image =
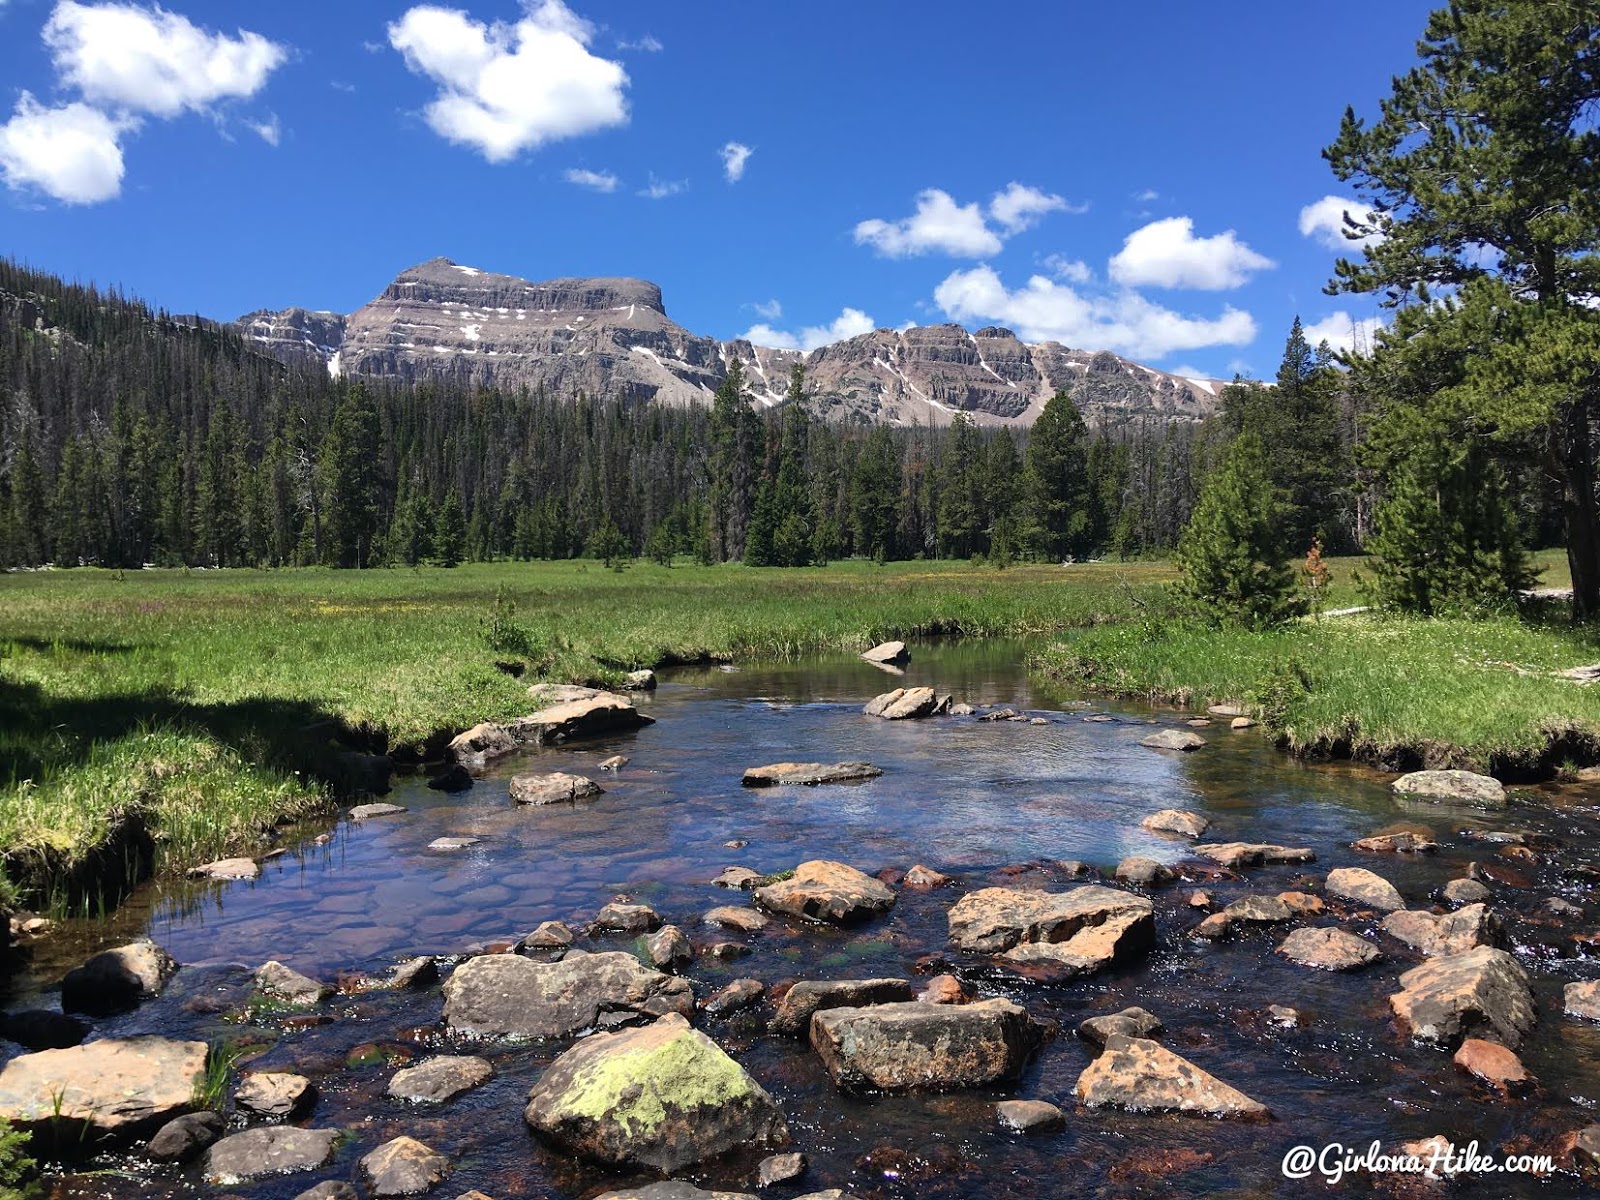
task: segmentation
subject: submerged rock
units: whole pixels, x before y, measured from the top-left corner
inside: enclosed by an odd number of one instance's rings
[[[1440,893],[1446,902],[1456,906],[1462,906],[1487,902],[1493,898],[1493,894],[1487,886],[1477,880],[1466,878],[1449,880]]]
[[[123,1011],[159,994],[179,968],[178,963],[159,946],[149,939],[141,940],[97,954],[67,974],[60,985],[63,1011],[105,1015]]]
[[[683,1017],[673,1013],[644,1028],[586,1038],[554,1061],[530,1093],[524,1119],[537,1134],[561,1150],[613,1167],[674,1172],[745,1146],[781,1145],[788,1140],[788,1128],[775,1100],[710,1038],[691,1028]]]
[[[1271,1115],[1264,1106],[1152,1040],[1115,1036],[1108,1040],[1105,1051],[1080,1075],[1076,1088],[1077,1099],[1087,1107],[1112,1107],[1136,1111],[1170,1111],[1218,1117],[1265,1119]]]
[[[963,897],[947,914],[951,942],[959,949],[1000,955],[999,965],[1038,979],[1061,980],[1094,973],[1115,961],[1142,953],[1154,943],[1153,907],[1148,898],[1133,893],[1088,884],[1061,894],[988,887]]]
[[[1563,996],[1563,1011],[1568,1015],[1596,1021],[1600,1021],[1600,980],[1570,983],[1565,986]]]
[[[902,881],[904,887],[919,890],[927,890],[945,886],[954,882],[954,878],[919,863],[911,867],[906,873]]]
[[[865,715],[879,717],[888,720],[914,719],[932,715],[939,702],[934,689],[925,686],[907,689],[896,689],[873,698],[862,710]]]
[[[758,1186],[763,1189],[796,1179],[803,1175],[807,1168],[807,1161],[804,1153],[790,1152],[767,1156],[758,1165]]]
[[[262,965],[255,973],[255,982],[257,990],[265,995],[278,1000],[297,1005],[314,1005],[332,994],[332,987],[308,977],[273,959]]]
[[[1176,751],[1188,753],[1202,748],[1207,744],[1204,738],[1192,732],[1174,729],[1166,729],[1148,735],[1139,742],[1143,746],[1156,749]]]
[[[826,784],[863,781],[879,777],[883,774],[881,769],[868,762],[843,762],[832,764],[783,762],[765,766],[746,768],[742,778],[743,786],[752,788],[791,785],[812,786]]]
[[[206,1074],[207,1044],[147,1036],[124,1039],[104,1039],[69,1048],[41,1051],[16,1057],[0,1069],[0,1119],[55,1138],[80,1128],[90,1135],[119,1140],[146,1134],[190,1108]]]
[[[1508,952],[1493,947],[1481,947],[1466,952],[1433,958],[1400,976],[1401,992],[1390,997],[1390,1003],[1404,1030],[1417,1040],[1451,1045],[1469,1031],[1486,1026],[1504,1044],[1514,1050],[1535,1022],[1536,1014],[1526,972]]]
[[[1396,794],[1415,800],[1429,801],[1462,802],[1490,808],[1504,808],[1508,804],[1505,789],[1499,781],[1488,776],[1461,770],[1427,770],[1404,775],[1393,782],[1392,789]]]
[[[1292,931],[1276,951],[1299,965],[1330,971],[1352,971],[1369,965],[1382,958],[1382,953],[1370,943],[1356,935],[1333,928],[1305,928]]]
[[[249,1129],[222,1139],[210,1148],[206,1159],[205,1178],[212,1185],[231,1186],[254,1179],[318,1169],[329,1161],[342,1135],[339,1129],[305,1129],[284,1125]]]
[[[0,1036],[30,1050],[62,1049],[82,1044],[92,1027],[87,1020],[65,1013],[33,1009],[0,1014]]]
[[[774,912],[836,924],[853,924],[889,910],[895,903],[894,891],[881,882],[848,865],[825,860],[814,860],[799,864],[791,878],[755,890],[756,901]]]
[[[370,803],[355,806],[349,810],[349,816],[352,821],[360,822],[385,816],[401,814],[407,811],[405,807],[389,803]]]
[[[693,997],[689,982],[648,968],[632,955],[623,952],[589,953],[572,949],[559,962],[544,963],[518,955],[484,955],[462,964],[443,985],[445,1024],[451,1031],[479,1037],[534,1038],[565,1038],[594,1026],[604,1017],[644,1018],[693,1012]]]
[[[1340,868],[1330,871],[1325,881],[1325,890],[1332,896],[1347,899],[1386,912],[1405,908],[1405,901],[1396,888],[1380,876],[1363,868]]]
[[[1502,1095],[1519,1094],[1530,1090],[1538,1083],[1514,1052],[1497,1043],[1477,1038],[1465,1039],[1453,1058],[1456,1064]]]
[[[514,776],[509,783],[509,791],[512,799],[519,804],[539,806],[561,803],[570,803],[604,794],[602,788],[587,777],[562,772],[544,773],[531,772]]]
[[[1033,1134],[1059,1131],[1065,1127],[1065,1116],[1058,1107],[1047,1102],[1035,1100],[1009,1100],[999,1102],[996,1106],[996,1117],[1001,1128],[1014,1133]]]
[[[260,874],[260,865],[254,860],[249,858],[236,857],[216,861],[191,868],[187,873],[190,877],[205,878],[222,881],[248,881],[257,879]]]
[[[749,1008],[759,1003],[765,992],[765,985],[760,981],[750,977],[731,981],[703,1003],[703,1011],[712,1016],[726,1016]]]
[[[473,785],[473,775],[462,763],[456,762],[447,766],[437,775],[429,779],[427,786],[431,789],[451,793],[459,793],[470,789]]]
[[[392,1077],[386,1090],[391,1098],[417,1103],[443,1104],[488,1082],[493,1076],[492,1066],[484,1059],[474,1056],[440,1056],[413,1067],[401,1069]]]
[[[1047,1027],[1033,1020],[1024,1009],[1008,1000],[996,999],[960,1006],[896,1003],[864,1007],[823,1009],[812,1016],[810,1027],[810,1042],[836,1083],[841,1087],[892,1090],[978,1087],[1017,1078],[1046,1036]]]
[[[755,909],[730,905],[715,907],[705,913],[703,919],[706,924],[715,925],[748,933],[754,933],[766,928],[770,923],[768,918]]]
[[[1277,923],[1291,920],[1294,914],[1286,901],[1279,897],[1253,895],[1241,898],[1229,904],[1222,913],[1230,922]]]
[[[807,1033],[812,1015],[819,1010],[843,1007],[866,1007],[879,1004],[907,1002],[914,999],[909,981],[902,979],[867,979],[861,980],[803,981],[794,984],[782,997],[770,1026],[772,1032],[790,1036],[802,1036]]]
[[[1142,828],[1154,832],[1169,833],[1191,838],[1201,837],[1210,826],[1210,821],[1203,816],[1185,810],[1165,809],[1145,817],[1141,822]]]

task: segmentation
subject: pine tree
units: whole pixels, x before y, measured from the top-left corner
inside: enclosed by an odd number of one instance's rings
[[[322,515],[324,551],[332,565],[342,567],[363,567],[370,563],[378,533],[383,490],[379,413],[366,388],[358,383],[351,387],[337,410],[319,461],[322,472]]]
[[[589,540],[587,548],[590,557],[600,560],[605,566],[621,572],[628,564],[632,557],[632,548],[625,537],[612,519],[606,515]]]
[[[1439,615],[1512,605],[1519,590],[1533,587],[1536,577],[1521,547],[1500,467],[1473,445],[1438,441],[1418,444],[1388,479],[1387,489],[1375,512],[1375,534],[1367,546],[1375,562],[1367,593],[1379,606],[1422,615]]]
[[[1190,522],[1179,543],[1176,560],[1182,574],[1175,590],[1201,617],[1213,623],[1262,628],[1282,623],[1304,612],[1304,603],[1295,593],[1295,580],[1280,528],[1284,504],[1270,480],[1264,448],[1259,438],[1246,432],[1233,442],[1219,470],[1205,483]]]
[[[1038,558],[1054,561],[1086,557],[1092,549],[1090,501],[1087,456],[1087,428],[1075,404],[1064,391],[1051,397],[1030,432],[1025,460],[1024,485],[1028,515],[1027,540]]]
[[[1351,237],[1363,237],[1362,261],[1339,260],[1331,290],[1382,294],[1390,305],[1414,299],[1425,310],[1441,291],[1454,291],[1462,304],[1453,317],[1482,305],[1475,362],[1451,402],[1502,437],[1526,434],[1537,442],[1545,464],[1558,483],[1577,619],[1600,618],[1600,496],[1594,428],[1600,414],[1600,318],[1591,305],[1600,288],[1600,162],[1595,147],[1594,111],[1600,95],[1594,63],[1600,58],[1600,10],[1593,5],[1533,0],[1458,0],[1430,15],[1415,68],[1397,79],[1371,126],[1347,109],[1338,139],[1323,152],[1339,179],[1352,185],[1366,207],[1345,217]],[[1402,339],[1386,337],[1378,355],[1405,352]]]
[[[894,556],[896,531],[899,523],[899,496],[902,490],[901,469],[892,434],[888,428],[880,426],[873,429],[866,439],[852,475],[851,488],[851,514],[858,553],[882,561]]]
[[[962,413],[953,418],[944,446],[939,468],[938,495],[938,537],[940,554],[946,557],[965,558],[981,552],[984,517],[982,474],[984,448],[977,427],[969,415]]]
[[[432,549],[435,560],[442,567],[451,568],[457,566],[465,559],[467,538],[467,523],[460,501],[455,492],[451,490],[446,496],[437,513],[432,535]]]

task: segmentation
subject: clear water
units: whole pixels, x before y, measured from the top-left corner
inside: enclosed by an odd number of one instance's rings
[[[668,672],[646,708],[658,722],[635,734],[526,754],[455,797],[403,779],[389,798],[408,812],[359,824],[337,823],[323,846],[307,831],[253,883],[152,883],[106,921],[77,923],[41,946],[8,1006],[53,1005],[53,983],[92,950],[146,932],[187,965],[162,997],[96,1031],[253,1040],[259,1052],[249,1069],[299,1070],[322,1089],[309,1123],[355,1131],[333,1168],[234,1189],[262,1200],[287,1200],[323,1177],[352,1178],[359,1155],[403,1132],[450,1154],[458,1166],[437,1194],[585,1198],[629,1181],[549,1154],[525,1131],[520,1112],[528,1089],[560,1047],[473,1046],[497,1067],[493,1083],[435,1112],[410,1111],[382,1094],[395,1064],[444,1048],[439,990],[336,998],[324,1026],[236,1025],[227,1016],[248,991],[248,969],[271,957],[328,980],[419,954],[455,955],[558,918],[578,927],[619,893],[650,904],[697,941],[747,940],[753,955],[727,964],[699,958],[690,973],[703,997],[730,980],[911,976],[919,958],[947,950],[945,912],[962,892],[995,883],[1072,887],[1049,863],[1077,858],[1107,871],[1127,853],[1185,862],[1185,844],[1140,830],[1140,818],[1161,807],[1194,808],[1214,821],[1208,838],[1312,846],[1317,864],[1252,871],[1244,882],[1205,883],[1221,902],[1251,892],[1273,893],[1342,865],[1366,865],[1393,881],[1415,908],[1470,860],[1495,861],[1506,874],[1498,899],[1535,981],[1542,1022],[1522,1052],[1543,1087],[1532,1099],[1492,1101],[1439,1051],[1409,1045],[1390,1025],[1387,997],[1415,957],[1386,940],[1387,960],[1358,975],[1327,976],[1289,965],[1272,952],[1284,931],[1262,930],[1212,948],[1184,936],[1197,919],[1184,884],[1155,893],[1160,944],[1142,965],[1070,985],[1046,986],[985,976],[978,962],[956,962],[986,993],[1008,995],[1062,1029],[1013,1089],[856,1098],[839,1094],[803,1043],[766,1036],[759,1011],[699,1023],[781,1100],[811,1168],[798,1192],[836,1186],[863,1197],[939,1197],[1328,1194],[1319,1182],[1285,1183],[1278,1164],[1293,1145],[1393,1143],[1440,1132],[1495,1152],[1531,1149],[1593,1121],[1600,1094],[1600,1030],[1560,1017],[1560,984],[1600,973],[1600,961],[1571,957],[1570,938],[1596,910],[1574,866],[1600,864],[1593,798],[1575,789],[1523,793],[1509,814],[1397,810],[1382,776],[1347,766],[1295,764],[1251,733],[1210,726],[1206,750],[1183,758],[1137,745],[1151,727],[1187,717],[1054,691],[1027,677],[1015,643],[921,646],[903,678],[849,658]],[[1091,1055],[1071,1032],[1082,1019],[1136,1003],[1165,1019],[1167,1045],[1271,1107],[1274,1122],[1242,1125],[1175,1116],[1073,1111],[1072,1087]],[[708,885],[727,864],[774,872],[813,857],[842,859],[871,873],[921,862],[960,877],[956,888],[903,894],[889,916],[844,932],[781,922],[752,937],[704,927],[700,913],[747,898]],[[974,704],[1011,704],[1047,725],[956,718],[886,723],[858,711],[875,692],[924,682]],[[886,773],[865,785],[750,791],[739,785],[743,768],[771,761],[869,759]],[[107,1159],[104,1174],[60,1180],[61,1195],[175,1195],[207,1190],[190,1171]],[[577,806],[522,808],[510,803],[506,780],[526,769],[588,773],[607,794]],[[1022,1141],[995,1130],[992,1102],[1011,1095],[1052,1100],[1070,1112],[1066,1133]],[[1437,856],[1361,855],[1348,842],[1406,819],[1426,821],[1444,845]],[[1537,864],[1507,861],[1459,829],[1532,829],[1562,841]],[[1579,1194],[1569,1176],[1547,1184],[1501,1177],[1465,1185],[1464,1194]],[[706,1183],[754,1191],[755,1152],[685,1176]],[[1538,909],[1554,893],[1586,906],[1585,921],[1552,923]],[[1281,1031],[1263,1018],[1269,1003],[1297,1007],[1305,1026]],[[432,839],[463,834],[483,840],[465,852],[428,852]],[[619,752],[632,760],[617,776],[599,772],[597,762]]]

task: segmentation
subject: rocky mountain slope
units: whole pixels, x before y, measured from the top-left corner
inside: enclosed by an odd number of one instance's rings
[[[1068,390],[1091,423],[1113,424],[1147,415],[1164,420],[1199,419],[1214,410],[1220,382],[1182,378],[1130,362],[1108,352],[1074,350],[1053,342],[1028,345],[1007,329],[992,326],[973,333],[955,324],[876,331],[806,353],[696,336],[667,317],[659,286],[631,278],[561,279],[538,283],[437,259],[404,271],[377,298],[348,316],[297,308],[249,313],[235,324],[245,336],[284,360],[321,360],[334,372],[379,378],[443,378],[505,388],[542,388],[554,394],[607,394],[679,404],[709,402],[734,357],[742,360],[755,402],[770,406],[781,402],[792,363],[803,360],[815,408],[831,418],[874,422],[946,424],[960,411],[983,424],[1030,424],[1054,392]]]

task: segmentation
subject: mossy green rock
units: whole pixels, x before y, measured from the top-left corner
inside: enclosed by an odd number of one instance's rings
[[[741,1146],[780,1146],[788,1141],[788,1129],[777,1103],[741,1066],[680,1015],[670,1014],[643,1028],[589,1037],[554,1061],[530,1094],[524,1117],[535,1132],[560,1149],[611,1166],[675,1171],[717,1157]]]

